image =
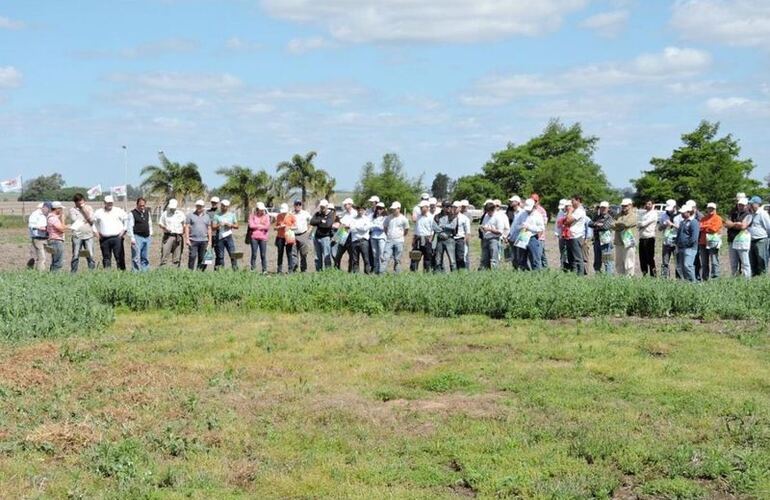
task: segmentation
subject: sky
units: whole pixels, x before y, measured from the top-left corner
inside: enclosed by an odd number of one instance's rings
[[[581,123],[586,133],[600,137],[596,158],[615,187],[624,187],[648,167],[651,157],[669,156],[683,134],[696,128],[702,119],[722,122],[722,131],[739,138],[743,157],[754,159],[757,179],[770,174],[770,0],[215,0],[127,0],[62,2],[57,0],[0,0],[0,179],[61,173],[69,185],[124,184],[124,144],[127,148],[128,182],[137,185],[143,165],[156,164],[160,149],[173,161],[197,163],[208,186],[216,187],[224,181],[214,172],[222,166],[241,165],[274,173],[276,164],[299,152],[318,151],[316,165],[332,173],[339,189],[353,188],[365,161],[379,162],[384,153],[398,152],[410,176],[423,175],[427,185],[438,171],[453,178],[478,173],[493,152],[538,135],[552,118]]]

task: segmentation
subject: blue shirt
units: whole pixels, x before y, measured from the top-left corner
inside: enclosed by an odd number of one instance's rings
[[[678,227],[676,242],[677,248],[697,248],[700,230],[699,222],[694,218],[686,220],[682,220]]]

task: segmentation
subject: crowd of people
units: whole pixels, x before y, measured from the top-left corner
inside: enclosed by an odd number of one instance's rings
[[[720,251],[725,227],[731,274],[748,278],[768,273],[770,216],[762,207],[762,199],[739,193],[727,216],[720,215],[714,202],[707,203],[704,214],[693,199],[679,206],[676,200],[668,200],[660,214],[649,200],[638,210],[630,199],[624,199],[617,214],[606,200],[593,207],[585,208],[580,196],[561,200],[553,220],[553,237],[558,243],[559,268],[585,276],[591,264],[595,273],[635,276],[638,264],[642,275],[669,278],[673,257],[675,278],[696,282],[720,277]],[[425,193],[407,218],[397,200],[388,207],[375,195],[365,204],[357,204],[350,198],[343,200],[341,213],[328,200],[321,200],[310,214],[299,199],[294,201],[292,209],[284,202],[275,217],[259,201],[245,224],[244,241],[250,248],[250,270],[268,273],[268,243],[272,237],[277,251],[275,273],[306,272],[312,248],[316,271],[341,267],[343,257],[347,255],[347,271],[377,274],[400,271],[403,252],[408,249],[410,271],[452,272],[471,269],[472,223],[468,200],[439,202]],[[145,199],[139,197],[134,208],[127,212],[115,205],[112,196],[105,196],[103,206],[95,211],[79,193],[67,211],[60,201],[41,203],[29,218],[30,247],[29,268],[56,271],[64,266],[65,234],[70,233],[71,247],[70,271],[78,272],[80,258],[85,258],[89,269],[96,269],[95,247],[98,242],[103,268],[127,269],[124,240],[130,240],[132,270],[147,272],[154,231],[152,216]],[[242,254],[236,251],[235,235],[241,226],[229,200],[212,197],[208,203],[197,199],[194,210],[186,214],[172,198],[158,218],[157,226],[161,234],[160,267],[181,267],[185,247],[188,269],[225,268],[225,253],[233,270],[238,268]],[[549,267],[545,243],[549,235],[549,216],[536,193],[525,199],[513,195],[505,208],[500,200],[486,200],[477,230],[481,250],[477,269],[497,269],[506,261],[515,270],[536,271]],[[656,243],[661,240],[660,273],[656,264]],[[46,266],[46,253],[51,255],[50,265]]]

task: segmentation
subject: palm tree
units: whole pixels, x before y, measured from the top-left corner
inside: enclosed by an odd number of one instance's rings
[[[291,194],[291,188],[284,176],[275,176],[270,179],[269,188],[268,188],[266,205],[273,207],[276,200],[280,201],[288,200]]]
[[[141,170],[141,175],[145,177],[141,184],[141,188],[149,194],[162,197],[164,207],[171,198],[179,198],[183,200],[191,195],[203,193],[205,189],[197,164],[190,162],[183,165],[176,162],[170,162],[162,152],[159,155],[161,166],[152,165],[146,166]]]
[[[318,169],[311,183],[310,188],[314,196],[319,199],[330,199],[333,195],[335,191],[336,179],[332,177],[323,169]]]
[[[316,170],[313,160],[318,153],[312,151],[303,156],[295,154],[290,161],[281,162],[277,166],[277,171],[287,182],[290,188],[296,187],[300,189],[302,202],[306,202],[308,189],[314,178]]]
[[[219,192],[228,196],[236,200],[242,206],[244,214],[244,221],[248,221],[250,210],[250,202],[258,198],[266,196],[270,185],[270,176],[263,170],[255,172],[248,168],[236,165],[228,168],[224,167],[217,170],[216,173],[226,177],[225,184],[219,188]]]

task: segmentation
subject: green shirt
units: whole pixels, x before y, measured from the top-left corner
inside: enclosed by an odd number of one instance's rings
[[[225,223],[232,225],[236,225],[236,216],[234,212],[228,212],[224,214],[220,212],[215,215],[214,220],[218,227],[218,238],[224,238],[230,235],[232,231],[230,227],[226,228],[222,225]]]

